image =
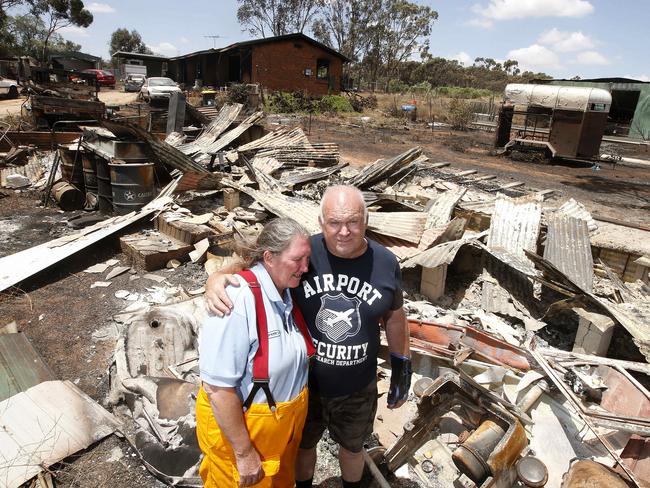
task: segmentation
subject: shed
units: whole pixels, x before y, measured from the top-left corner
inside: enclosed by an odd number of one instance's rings
[[[534,80],[533,83],[544,84],[600,88],[610,92],[612,99],[605,135],[627,136],[646,139],[650,138],[650,83],[633,79],[612,77],[614,78],[601,78],[577,80],[566,80],[562,79],[550,80]]]
[[[50,55],[51,64],[53,69],[60,69],[72,71],[82,71],[86,69],[96,69],[100,68],[101,61],[101,57],[94,56],[89,54],[73,51],[68,52],[56,53]]]

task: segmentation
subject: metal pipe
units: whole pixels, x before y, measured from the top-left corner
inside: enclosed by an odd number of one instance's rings
[[[364,460],[375,480],[377,481],[381,488],[391,488],[390,484],[389,484],[368,453],[365,448],[361,450]]]

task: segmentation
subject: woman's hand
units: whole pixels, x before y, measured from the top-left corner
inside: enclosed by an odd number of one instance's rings
[[[254,485],[263,479],[265,475],[262,466],[260,456],[253,446],[244,453],[240,454],[235,453],[237,468],[240,476],[239,487],[245,487]]]

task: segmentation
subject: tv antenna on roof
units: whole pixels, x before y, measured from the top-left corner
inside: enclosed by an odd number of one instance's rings
[[[211,38],[213,41],[213,48],[216,48],[216,39],[222,38],[226,36],[214,35],[205,35],[204,38]]]

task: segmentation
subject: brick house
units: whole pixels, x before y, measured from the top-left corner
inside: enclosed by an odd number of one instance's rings
[[[204,86],[220,87],[233,83],[257,83],[267,90],[277,90],[288,91],[299,90],[314,95],[337,94],[341,91],[343,63],[350,61],[347,57],[303,34],[297,33],[236,43],[220,49],[210,49],[170,58],[168,64],[168,73],[178,82],[190,87],[198,78]]]

